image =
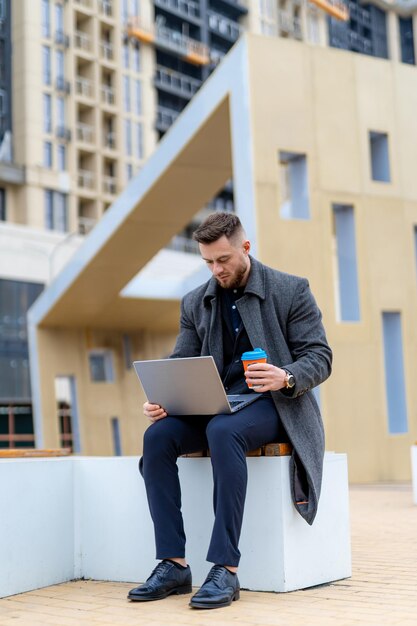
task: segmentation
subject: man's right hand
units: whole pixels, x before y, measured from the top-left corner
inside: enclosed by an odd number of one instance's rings
[[[146,401],[143,406],[143,411],[145,416],[149,418],[152,423],[166,417],[167,413],[161,406],[156,404],[152,404]]]

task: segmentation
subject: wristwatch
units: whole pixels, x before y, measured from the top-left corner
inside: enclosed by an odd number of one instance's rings
[[[290,389],[294,387],[295,385],[295,379],[293,375],[289,372],[287,370],[283,370],[286,372],[285,385],[288,390],[288,388]]]

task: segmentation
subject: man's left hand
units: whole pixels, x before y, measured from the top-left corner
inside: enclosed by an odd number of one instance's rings
[[[261,393],[269,391],[277,391],[286,387],[286,371],[278,367],[268,363],[255,363],[250,365],[249,365],[245,373],[246,382],[251,386],[254,391]]]

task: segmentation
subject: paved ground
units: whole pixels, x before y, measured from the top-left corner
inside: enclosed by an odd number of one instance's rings
[[[353,575],[351,579],[311,589],[284,594],[242,592],[241,599],[230,607],[213,611],[197,611],[188,608],[188,596],[172,597],[162,601],[143,604],[128,603],[125,596],[132,584],[79,581],[54,586],[0,600],[0,626],[98,626],[125,625],[152,626],[193,625],[198,626],[242,624],[242,626],[284,625],[288,626],[366,625],[400,624],[404,626],[417,626],[417,505],[412,505],[411,485],[353,486],[350,490],[353,564]]]

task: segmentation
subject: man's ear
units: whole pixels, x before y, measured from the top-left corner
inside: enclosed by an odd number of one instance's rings
[[[249,254],[250,249],[251,245],[249,240],[247,240],[243,242],[243,250],[245,254]]]

